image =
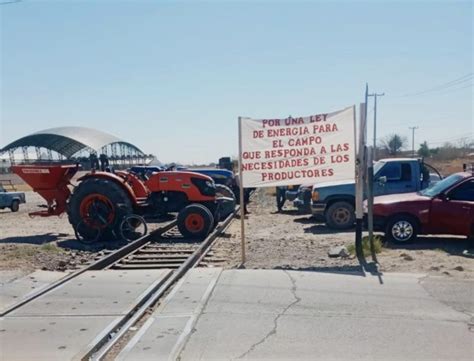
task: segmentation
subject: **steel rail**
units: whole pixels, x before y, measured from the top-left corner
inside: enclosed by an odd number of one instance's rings
[[[84,273],[85,272],[93,270],[101,270],[121,259],[137,249],[150,242],[155,237],[168,231],[177,225],[177,221],[175,220],[164,226],[159,228],[144,236],[130,243],[94,262],[89,265],[66,276],[56,281],[16,303],[0,313],[0,317],[3,317],[23,306],[43,295],[66,283]]]
[[[192,253],[188,258],[157,290],[153,290],[138,301],[142,304],[139,308],[135,307],[133,311],[126,315],[117,327],[96,344],[86,355],[82,357],[82,361],[101,361],[112,349],[116,344],[145,314],[152,306],[156,304],[163,295],[191,269],[198,265],[212,246],[221,233],[225,231],[228,227],[241,207],[237,206],[235,210],[219,225],[215,229],[201,244],[197,250]],[[145,298],[147,302],[143,302]]]

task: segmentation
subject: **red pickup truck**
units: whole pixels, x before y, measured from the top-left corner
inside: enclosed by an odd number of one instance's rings
[[[463,172],[451,175],[431,187],[416,193],[397,194],[375,197],[374,202],[374,229],[385,232],[386,238],[394,242],[403,243],[414,241],[418,234],[443,234],[458,235],[470,237],[474,236],[474,173]]]

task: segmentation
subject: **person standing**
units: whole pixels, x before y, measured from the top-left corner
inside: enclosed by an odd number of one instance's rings
[[[99,168],[99,162],[96,154],[94,153],[90,153],[89,160],[90,158],[90,164],[91,170],[98,170]]]
[[[244,205],[243,203],[244,210],[244,214],[249,214],[247,207],[247,204],[249,200],[250,194],[250,190],[243,189],[244,195]],[[236,189],[237,191],[235,195],[238,202],[240,203],[240,175],[237,173],[235,176]]]
[[[277,206],[278,212],[281,212],[283,207],[285,203],[286,197],[286,193],[287,187],[281,186],[280,186],[276,188],[276,196]]]
[[[106,154],[100,154],[99,159],[100,163],[100,167],[101,171],[105,171],[109,166],[109,162],[108,157]]]

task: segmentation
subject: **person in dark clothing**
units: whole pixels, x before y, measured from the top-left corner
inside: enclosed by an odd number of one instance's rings
[[[286,197],[286,192],[287,188],[285,187],[277,187],[276,192],[276,196],[277,206],[278,212],[281,212],[283,207],[285,203]]]
[[[244,201],[244,206],[243,204],[244,210],[244,214],[249,214],[247,207],[248,201],[249,203],[250,194],[253,189],[249,188],[245,188],[243,189]],[[236,187],[236,191],[235,195],[238,203],[240,202],[240,178],[239,174],[236,174],[235,179]]]
[[[106,154],[100,154],[99,158],[100,162],[100,167],[102,171],[105,171],[109,166],[109,162],[108,158]]]
[[[99,162],[96,154],[95,153],[91,153],[89,158],[90,160],[90,162],[91,170],[95,170],[99,169]]]

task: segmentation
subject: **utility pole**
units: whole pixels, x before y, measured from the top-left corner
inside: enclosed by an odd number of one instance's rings
[[[374,125],[373,144],[373,159],[374,161],[377,160],[377,156],[376,135],[377,112],[377,97],[380,97],[386,95],[383,93],[379,93],[381,94],[375,93],[371,94],[366,95],[369,97],[374,97]]]
[[[419,128],[418,126],[413,126],[415,127],[410,127],[408,128],[412,130],[412,157],[415,157],[415,130]]]
[[[360,112],[358,148],[356,156],[355,193],[356,228],[355,233],[355,244],[356,256],[361,264],[365,261],[362,244],[363,218],[364,213],[363,210],[363,201],[364,187],[366,168],[366,143],[367,129],[366,124],[368,93],[368,84],[366,84],[365,95],[365,103],[360,103]],[[354,124],[355,122],[355,108],[354,110]]]

